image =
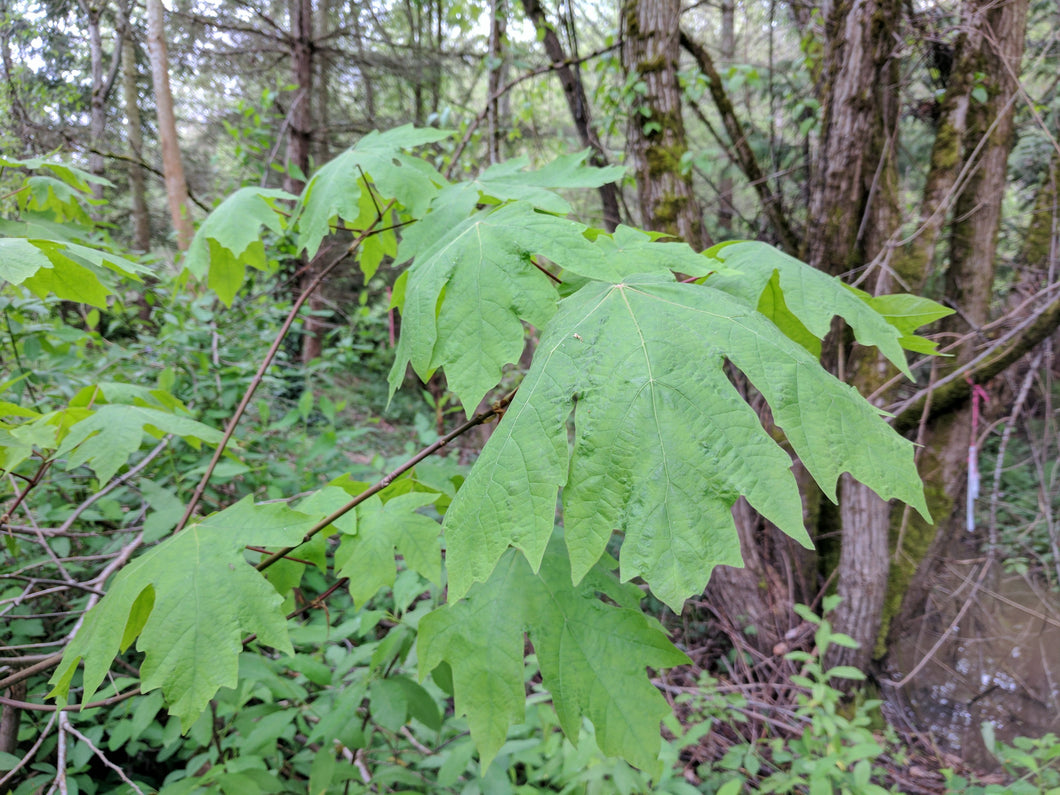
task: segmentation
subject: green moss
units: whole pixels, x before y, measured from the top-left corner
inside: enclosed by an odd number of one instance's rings
[[[1052,210],[1056,202],[1056,192],[1053,181],[1047,173],[1044,182],[1040,188],[1036,200],[1031,221],[1025,237],[1022,254],[1022,258],[1027,264],[1041,266],[1048,261],[1051,249],[1053,235]],[[1054,164],[1058,159],[1054,155]]]
[[[915,574],[935,538],[939,524],[947,521],[953,510],[953,500],[946,494],[944,484],[925,480],[925,496],[927,504],[935,523],[931,524],[910,508],[903,533],[902,524],[904,512],[900,506],[892,512],[889,549],[892,557],[880,629],[873,657],[880,658],[886,651],[886,643],[892,621],[901,608],[903,600]],[[940,471],[934,460],[921,461],[921,471]],[[896,560],[894,555],[900,539],[901,551]],[[933,458],[932,454],[925,449],[926,457]]]
[[[656,72],[661,72],[667,69],[670,64],[670,60],[665,54],[661,54],[653,59],[645,59],[636,64],[636,69],[640,74],[644,75]]]
[[[666,194],[658,201],[653,209],[655,225],[662,230],[672,234],[677,233],[677,221],[683,212],[688,203],[688,197]]]
[[[651,177],[656,177],[666,174],[680,175],[681,158],[686,148],[681,146],[668,147],[660,145],[648,146],[645,152],[645,158],[648,168],[648,172]],[[664,120],[660,119],[659,124],[665,124]]]
[[[960,137],[953,125],[947,122],[942,122],[937,131],[931,157],[931,169],[948,170],[955,169],[959,161],[960,147]]]

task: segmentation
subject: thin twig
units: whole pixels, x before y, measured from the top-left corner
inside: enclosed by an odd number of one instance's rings
[[[33,745],[11,769],[2,777],[0,777],[0,786],[2,786],[12,779],[15,775],[20,770],[33,759],[36,753],[49,735],[52,727],[58,718],[58,714],[54,714],[49,720]]]
[[[140,795],[144,795],[143,791],[131,780],[127,777],[122,769],[110,761],[95,744],[84,735],[76,729],[67,721],[65,725],[65,731],[72,735],[87,745],[106,767],[112,770],[127,784]],[[60,720],[66,720],[64,715]]]
[[[223,437],[196,488],[174,533],[180,532],[186,525],[196,508],[214,471],[222,456],[253,396],[278,352],[283,341],[304,303],[336,266],[360,246],[363,241],[375,233],[376,229],[384,218],[380,214],[349,246],[343,247],[316,275],[299,296],[292,307],[285,321],[246,390],[242,399],[229,422]],[[396,202],[392,199],[384,209],[384,212],[392,208]]]
[[[98,500],[112,491],[130,480],[145,468],[166,448],[173,437],[172,434],[165,436],[148,455],[120,477],[112,480],[105,486],[80,504],[74,510],[54,534],[61,535],[69,531],[79,516],[89,507]]]
[[[358,505],[387,487],[397,478],[457,438],[473,428],[483,424],[496,416],[502,415],[515,395],[515,389],[487,410],[480,412],[403,463],[345,505],[320,521],[307,532],[299,544],[281,549],[259,563],[255,568],[260,572],[282,559],[315,536]]]
[[[466,148],[475,132],[485,119],[488,113],[491,104],[515,87],[525,81],[540,75],[555,71],[561,68],[581,64],[620,47],[622,42],[617,42],[611,45],[601,48],[581,57],[568,59],[562,62],[555,62],[524,73],[508,82],[499,88],[488,97],[484,108],[469,125],[452,156],[450,164],[445,173],[446,178],[452,178],[461,155]]]
[[[56,705],[32,703],[0,696],[0,704],[14,707],[25,710],[41,712],[71,712],[111,706],[141,694],[141,689],[137,686],[130,690],[117,695],[83,704],[71,704],[60,707]]]

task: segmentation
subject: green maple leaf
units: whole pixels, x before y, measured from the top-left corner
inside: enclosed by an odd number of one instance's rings
[[[622,178],[625,172],[623,167],[596,168],[585,165],[590,150],[560,157],[540,169],[528,170],[528,157],[516,158],[492,165],[473,179],[444,186],[431,202],[430,213],[417,224],[406,230],[397,260],[402,262],[412,258],[443,234],[466,219],[479,203],[501,203],[521,201],[548,213],[566,216],[571,210],[570,203],[555,191],[564,188],[593,188]]]
[[[712,287],[727,292],[762,311],[780,327],[816,355],[820,356],[820,342],[829,332],[833,317],[840,316],[849,324],[857,341],[864,345],[877,347],[884,356],[908,377],[912,377],[903,350],[912,329],[902,330],[871,304],[867,294],[844,285],[836,278],[814,269],[766,244],[754,241],[719,245],[705,253],[723,264],[732,271],[711,276],[709,282]],[[916,299],[937,306],[926,299]],[[922,316],[929,316],[921,306]]]
[[[90,191],[90,183],[113,187],[113,183],[106,179],[68,164],[39,157],[20,159],[4,156],[0,156],[0,166],[21,168],[31,171],[39,170],[45,168],[49,169],[64,182],[82,192]]]
[[[952,314],[955,311],[928,299],[908,294],[899,294],[871,297],[865,294],[865,299],[872,308],[881,313],[901,334],[899,341],[905,349],[924,354],[935,354],[937,350],[937,342],[913,334],[916,329]]]
[[[563,731],[576,743],[583,715],[595,725],[597,742],[604,754],[620,756],[655,775],[659,772],[660,721],[671,710],[645,674],[645,666],[666,667],[688,662],[687,657],[672,645],[656,623],[635,608],[610,606],[597,599],[596,592],[610,593],[616,584],[605,572],[586,578],[581,587],[572,586],[569,562],[556,542],[543,560],[536,576],[523,558],[509,551],[501,560],[488,581],[472,589],[465,599],[433,612],[420,619],[418,645],[421,679],[445,660],[452,666],[456,710],[466,715],[485,770],[505,740],[509,726],[523,720],[525,701],[523,678],[524,631],[528,633],[540,665],[544,686],[550,691]]]
[[[620,224],[613,234],[600,234],[595,241],[606,258],[616,270],[614,275],[619,279],[632,275],[668,270],[697,277],[703,277],[722,270],[729,273],[734,273],[715,260],[698,253],[684,242],[656,242],[664,234],[650,233]]]
[[[130,563],[117,575],[104,598],[86,616],[82,626],[63,654],[63,659],[51,679],[53,697],[65,698],[78,663],[85,662],[83,703],[89,702],[105,677],[116,654],[125,650],[137,638],[137,650],[146,654],[141,668],[141,689],[145,692],[161,687],[171,713],[179,718],[185,731],[194,722],[219,688],[236,685],[243,636],[255,632],[260,642],[293,655],[281,606],[283,597],[245,561],[245,545],[286,546],[297,543],[321,517],[307,515],[277,504],[256,505],[248,498],[166,540]]]
[[[542,327],[554,313],[558,295],[553,282],[533,264],[532,258],[539,255],[575,272],[593,276],[611,272],[600,250],[584,236],[585,226],[552,215],[540,213],[527,203],[517,202],[491,212],[483,211],[453,226],[438,229],[425,218],[417,234],[433,241],[422,248],[409,269],[402,308],[402,330],[389,380],[392,394],[402,382],[408,363],[423,380],[440,367],[444,367],[449,387],[471,413],[488,390],[499,382],[503,365],[517,361],[524,348],[524,322]]]
[[[72,243],[53,240],[18,238],[0,238],[0,279],[15,284],[22,284],[40,298],[52,294],[61,299],[75,301],[102,308],[107,307],[107,297],[113,293],[105,283],[111,272],[137,281],[139,274],[149,272],[145,267],[121,257]]]
[[[445,179],[424,160],[406,155],[403,150],[442,140],[451,133],[429,128],[420,129],[407,125],[382,133],[372,132],[364,136],[357,144],[322,167],[308,182],[301,197],[297,217],[299,245],[314,257],[324,237],[330,233],[332,224],[338,219],[353,223],[362,217],[364,209],[361,202],[363,177],[366,173],[383,199],[395,198],[414,218],[423,215],[429,203]]]
[[[67,466],[71,468],[87,463],[94,469],[101,483],[106,483],[141,445],[148,428],[164,433],[170,433],[188,439],[200,440],[210,444],[220,443],[223,433],[190,418],[143,406],[115,404],[108,404],[99,407],[94,413],[73,425],[55,455],[67,458]]]
[[[547,212],[565,215],[572,211],[569,202],[557,193],[556,189],[577,189],[594,188],[623,179],[627,169],[619,166],[595,167],[585,165],[591,152],[587,149],[580,152],[559,157],[539,169],[528,170],[529,157],[518,157],[492,165],[475,178],[463,184],[472,187],[479,194],[499,200],[524,200]]]
[[[0,239],[0,279],[16,285],[20,284],[43,268],[50,268],[51,264],[49,259],[34,245],[28,239],[12,237]]]
[[[409,568],[438,585],[441,581],[440,525],[430,517],[417,513],[417,509],[432,503],[439,497],[434,493],[413,492],[391,498],[385,504],[375,495],[356,507],[356,530],[343,526],[344,537],[335,557],[336,574],[350,579],[349,589],[356,605],[362,605],[381,589],[393,585],[396,577],[395,549],[401,554]]]
[[[834,500],[836,480],[846,470],[886,499],[898,497],[928,515],[909,442],[896,434],[858,393],[826,372],[817,361],[754,309],[706,285],[674,283],[673,278],[656,274],[631,277],[621,284],[590,284],[565,300],[543,337],[522,387],[445,516],[450,595],[459,599],[474,581],[486,579],[509,544],[519,548],[536,569],[552,532],[557,490],[563,486],[565,535],[576,580],[599,559],[614,529],[625,533],[620,563],[623,581],[641,575],[659,598],[678,611],[686,597],[702,590],[716,564],[742,565],[739,542],[730,509],[740,495],[784,532],[809,547],[790,457],[770,436],[723,371],[726,359],[743,372],[770,405],[774,420],[825,494]],[[574,410],[573,450],[568,442],[567,420]],[[833,292],[846,290],[836,281]]]
[[[262,226],[280,235],[284,229],[284,218],[276,209],[276,201],[293,201],[297,198],[283,190],[252,187],[244,187],[234,193],[214,209],[199,228],[189,248],[184,266],[199,279],[207,279],[210,287],[226,305],[230,306],[245,277],[246,266],[266,270],[267,258],[261,236]]]

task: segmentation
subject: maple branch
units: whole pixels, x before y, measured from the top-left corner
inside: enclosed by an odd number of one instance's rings
[[[400,465],[366,490],[309,529],[299,544],[281,549],[259,563],[255,567],[260,573],[291,553],[358,505],[387,487],[396,479],[422,461],[440,450],[452,441],[472,429],[487,422],[493,418],[502,416],[518,390],[512,390],[488,409],[480,412]]]
[[[384,219],[384,215],[397,203],[392,199],[373,222],[348,245],[344,247],[325,264],[298,297],[238,405],[213,456],[197,486],[174,533],[180,532],[186,525],[198,504],[211,477],[251,400],[278,352],[282,343],[303,305],[335,267],[360,246],[364,240],[382,230],[377,229]]]
[[[512,390],[486,410],[480,412],[413,456],[349,502],[313,526],[305,535],[300,543],[277,551],[256,565],[256,570],[261,572],[288,555],[361,503],[384,489],[400,476],[468,431],[497,417],[501,417],[514,397],[517,390]],[[64,655],[60,652],[49,656],[0,680],[0,691],[58,665]],[[290,619],[319,605],[349,580],[343,577],[310,603],[292,612],[286,618]],[[99,702],[93,702],[83,708],[106,706],[137,694],[136,690]],[[40,711],[55,711],[56,707],[48,705],[34,705],[27,702],[20,702],[11,706]],[[243,641],[244,645],[256,639],[256,635],[251,635]],[[12,700],[0,697],[0,705]],[[70,708],[80,709],[82,705],[74,705]],[[4,660],[9,663],[18,662],[13,660]]]
[[[42,660],[26,667],[21,670],[11,674],[0,680],[0,691],[8,689],[10,686],[29,678],[40,672],[46,671],[58,665],[62,658],[61,652],[49,656]],[[3,659],[5,664],[16,662],[18,660],[11,660]]]

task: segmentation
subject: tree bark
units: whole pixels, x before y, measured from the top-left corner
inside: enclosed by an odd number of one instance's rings
[[[970,62],[988,92],[987,102],[972,102],[968,111],[968,128],[964,158],[974,169],[955,203],[946,282],[947,296],[960,311],[945,320],[944,329],[967,337],[957,350],[950,367],[959,368],[974,363],[984,339],[980,331],[989,319],[993,294],[997,241],[1009,156],[1013,141],[1013,112],[1018,86],[1012,76],[1020,73],[1029,0],[1015,0],[1003,4],[983,3],[983,30],[979,58]],[[947,381],[960,386],[945,389],[950,412],[934,422],[925,442],[932,451],[928,468],[921,469],[929,494],[937,493],[945,510],[937,516],[936,531],[925,530],[930,546],[902,599],[899,626],[906,625],[922,612],[936,564],[944,558],[955,537],[964,531],[966,515],[962,508],[966,484],[965,469],[970,439],[970,378]],[[1036,337],[1044,338],[1060,319],[1060,300],[1042,308],[1013,343],[1019,352]],[[1006,367],[1014,360],[1001,349],[996,356],[987,358],[984,364]],[[994,372],[980,369],[978,382]]]
[[[897,87],[893,51],[903,6],[896,0],[855,0],[825,5],[825,33],[820,100],[822,111],[820,142],[811,173],[810,227],[813,231],[804,242],[804,259],[816,268],[835,275],[866,263],[878,252],[866,252],[865,230],[887,239],[891,230],[877,230],[872,215],[892,198],[874,189],[887,146],[893,151],[894,142],[887,139],[894,129]]]
[[[735,56],[735,8],[733,0],[722,0],[720,11],[721,17],[720,51],[721,63],[724,68],[731,67]],[[734,183],[727,166],[719,182],[719,190],[718,227],[725,238],[731,237],[734,216],[733,193]]]
[[[123,96],[125,108],[127,142],[129,147],[130,159],[127,168],[132,209],[132,246],[134,250],[146,252],[150,246],[150,223],[146,197],[145,177],[142,165],[143,155],[142,121],[140,112],[135,45],[127,14],[123,10],[123,20],[126,30],[122,45],[123,85]]]
[[[890,244],[899,224],[896,157],[898,112],[898,63],[894,48],[902,12],[900,0],[858,0],[826,6],[821,101],[823,112],[820,146],[811,172],[811,204],[805,249],[808,263],[835,276],[860,265],[869,267],[861,287],[874,294],[891,292]],[[865,670],[873,654],[881,623],[889,572],[888,542],[890,519],[890,505],[849,476],[842,476],[838,517],[840,538],[837,592],[843,598],[833,617],[834,626],[860,643],[858,648],[830,647],[826,666],[849,665]],[[863,393],[872,393],[888,381],[894,369],[874,350],[853,346],[848,356],[842,333],[826,346],[824,360]]]
[[[489,48],[489,66],[487,100],[488,146],[488,157],[490,165],[501,161],[504,135],[500,102],[500,87],[503,81],[503,70],[504,62],[503,43],[506,31],[506,22],[507,8],[504,0],[491,0]]]
[[[3,67],[7,98],[13,118],[14,133],[20,142],[24,156],[30,154],[33,148],[30,139],[30,125],[28,115],[22,103],[15,75],[15,69],[11,51],[10,40],[13,27],[8,20],[9,9],[7,0],[0,0],[0,61]]]
[[[88,164],[90,173],[102,178],[104,170],[103,155],[99,152],[105,125],[105,110],[103,92],[103,59],[100,23],[103,8],[100,4],[81,2],[81,8],[85,15],[89,41],[91,79],[90,100],[89,148]],[[102,194],[102,186],[98,183],[92,183],[93,198],[100,199]]]
[[[312,0],[289,0],[288,5],[290,32],[291,62],[291,77],[295,89],[287,116],[286,171],[284,189],[298,195],[304,186],[306,176],[310,167],[310,151],[312,132],[313,60],[313,17]]]
[[[106,2],[89,2],[81,0],[80,6],[85,16],[89,42],[91,82],[90,93],[89,150],[88,160],[89,170],[94,176],[104,177],[104,158],[101,148],[106,125],[106,103],[112,89],[121,60],[124,26],[119,25],[115,37],[115,43],[111,66],[106,77],[104,73],[104,57],[102,40],[101,21],[107,6]],[[93,198],[102,198],[102,184],[92,183]]]
[[[680,45],[679,26],[680,0],[626,0],[623,7],[624,34],[622,52],[625,70],[644,84],[646,92],[637,100],[641,105],[631,109],[627,132],[627,158],[633,169],[637,185],[638,199],[645,227],[683,239],[698,250],[705,244],[700,210],[692,189],[691,173],[684,163],[687,146],[677,74]]]
[[[322,48],[316,52],[315,64],[316,74],[316,117],[319,134],[314,137],[314,150],[317,163],[325,163],[332,158],[328,131],[330,126],[331,86],[331,71],[333,62],[326,48]],[[331,0],[321,0],[316,17],[315,40],[319,42],[326,41],[328,37],[331,15]]]
[[[158,130],[169,211],[173,226],[176,232],[178,250],[186,251],[195,232],[188,212],[188,193],[178,138],[169,77],[167,44],[165,38],[162,0],[147,0],[147,39],[155,93]]]
[[[962,148],[967,133],[968,113],[982,38],[982,25],[986,2],[967,2],[962,10],[961,30],[954,44],[953,55],[954,66],[950,73],[943,97],[938,106],[938,118],[929,167],[921,202],[919,225],[895,259],[893,267],[900,290],[919,294],[931,271],[937,248],[958,188],[957,180],[963,163]]]
[[[298,196],[305,187],[305,180],[310,168],[310,152],[312,140],[312,111],[314,52],[312,0],[288,0],[290,39],[291,77],[296,88],[288,111],[284,190]],[[319,315],[326,308],[319,289],[309,297],[303,327],[301,361],[306,364],[321,355],[326,331]],[[298,290],[304,290],[316,277],[315,269],[311,266],[303,268]],[[303,257],[298,267],[306,265]]]

